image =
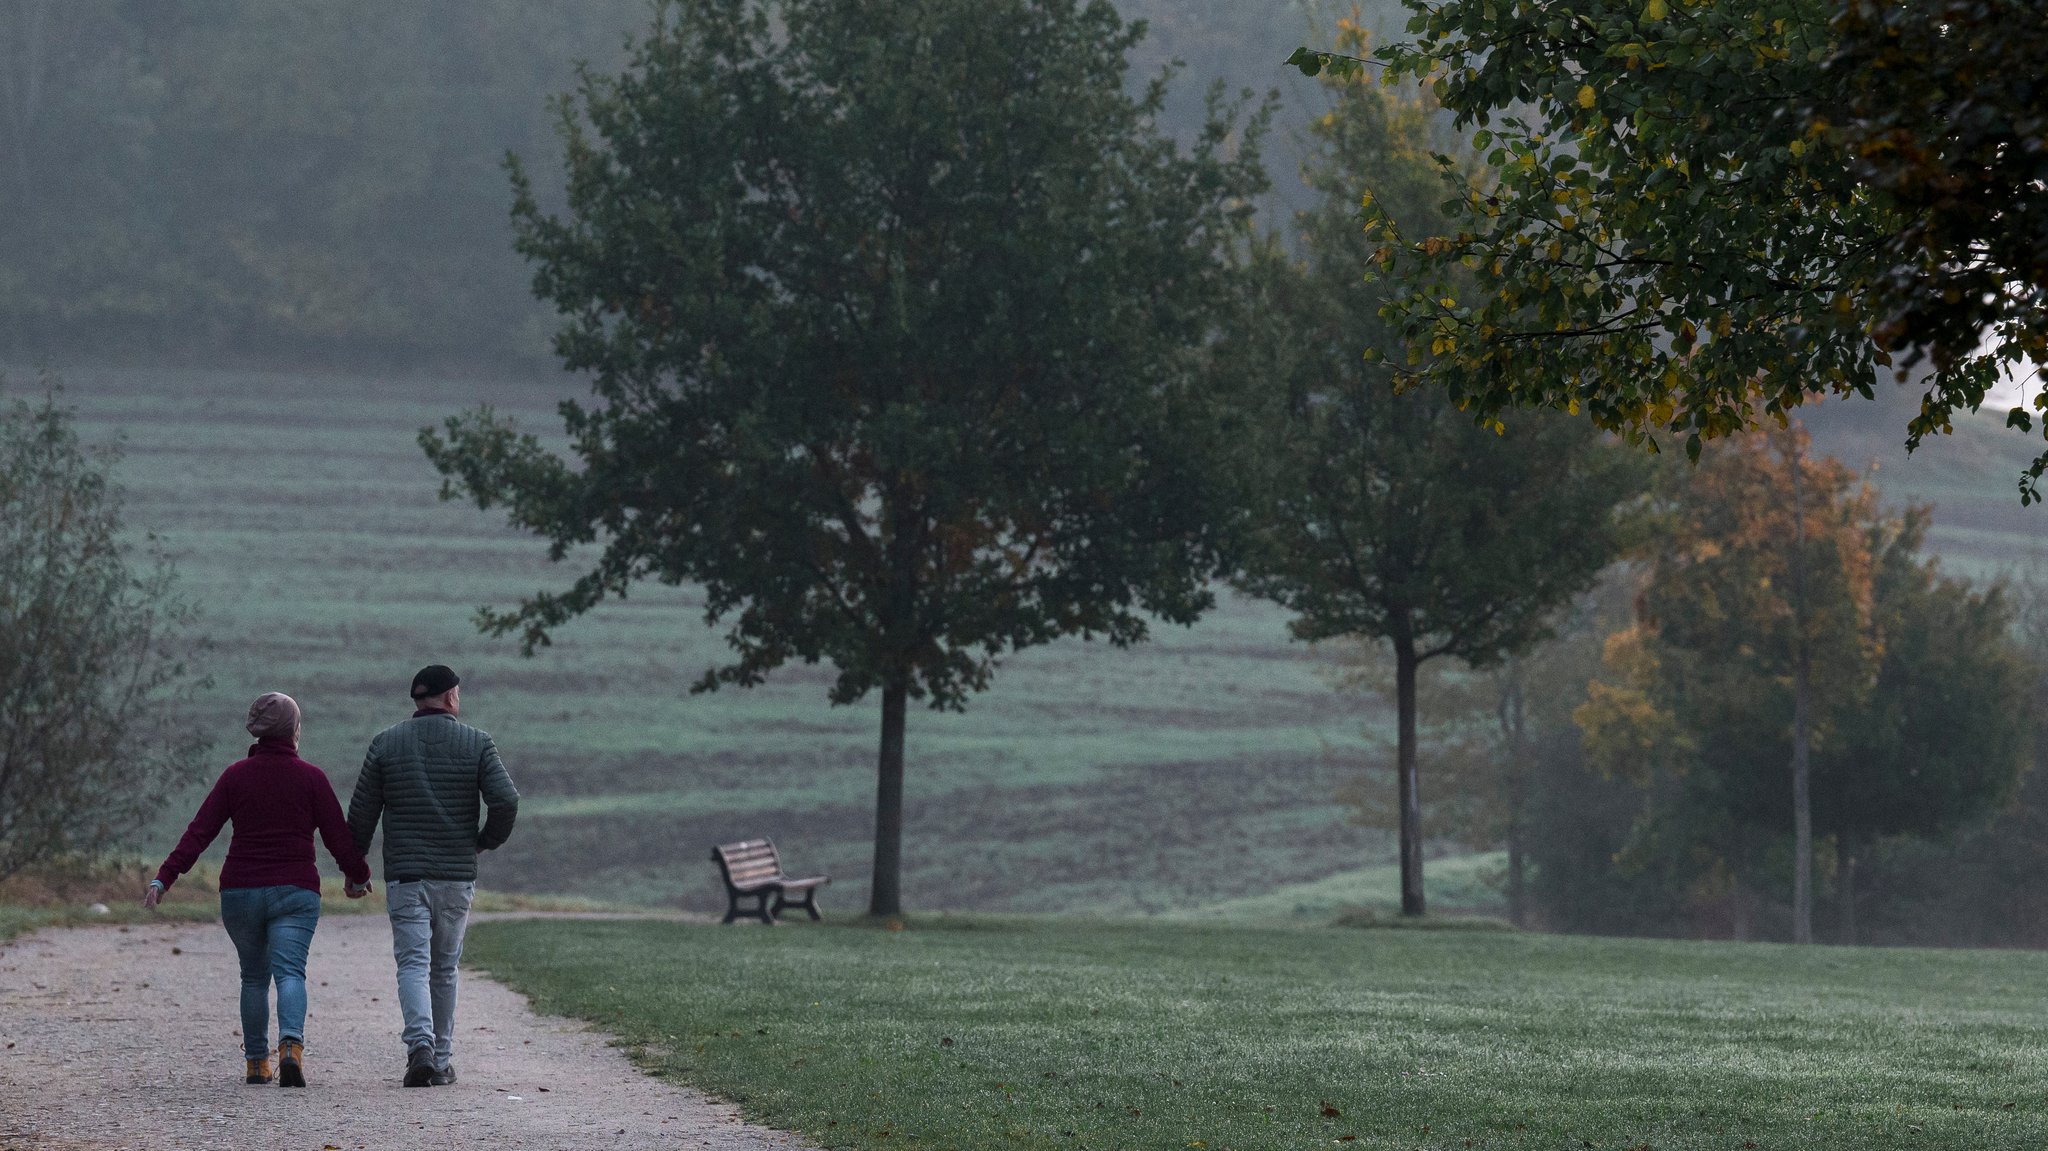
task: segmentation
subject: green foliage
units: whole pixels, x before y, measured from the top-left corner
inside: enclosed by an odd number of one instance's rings
[[[2048,366],[2048,207],[2040,191],[2048,177],[2048,99],[2036,77],[2048,45],[2048,9],[2026,0],[1940,0],[1905,4],[1866,0],[1840,0],[1831,24],[1836,49],[1825,65],[1828,89],[1798,111],[1827,134],[1855,175],[1899,211],[1899,228],[1882,241],[1883,272],[1869,290],[1877,342],[1910,350],[1903,362],[1909,368],[1926,356],[1939,374],[1964,370],[1988,342],[2005,363]],[[2033,415],[2015,407],[2008,422],[2031,429]]]
[[[1508,425],[1477,422],[1438,392],[1397,388],[1393,374],[1358,354],[1392,338],[1373,323],[1381,291],[1356,275],[1360,241],[1350,206],[1364,189],[1413,218],[1427,216],[1426,108],[1385,99],[1377,89],[1353,82],[1342,85],[1339,106],[1315,128],[1325,151],[1307,177],[1326,196],[1322,207],[1298,221],[1307,259],[1299,267],[1266,254],[1261,309],[1273,325],[1248,337],[1244,369],[1269,424],[1256,446],[1267,462],[1254,501],[1244,586],[1300,613],[1295,634],[1307,641],[1353,635],[1388,639],[1424,660],[1446,655],[1481,667],[1532,643],[1547,632],[1549,613],[1589,585],[1621,541],[1615,509],[1639,483],[1639,472],[1584,422],[1536,415]]]
[[[1263,117],[1241,126],[1218,106],[1197,143],[1184,151],[1156,128],[1165,80],[1127,95],[1125,55],[1140,37],[1106,3],[696,0],[662,5],[618,77],[585,71],[578,95],[561,103],[569,213],[547,214],[515,159],[519,249],[537,264],[535,289],[566,316],[556,346],[567,368],[591,373],[595,403],[563,406],[574,464],[485,408],[420,436],[447,488],[551,541],[553,557],[598,542],[603,554],[573,585],[482,621],[533,650],[558,626],[646,578],[703,586],[707,622],[725,622],[733,659],[696,684],[753,686],[786,661],[833,664],[835,705],[884,693],[876,901],[891,914],[905,697],[955,709],[988,684],[1000,656],[1074,633],[1124,646],[1146,638],[1149,617],[1187,624],[1210,605],[1220,487],[1206,469],[1201,354],[1236,278],[1231,260],[1264,179],[1256,153]]]
[[[1385,66],[1388,79],[1425,81],[1488,163],[1482,180],[1442,157],[1448,223],[1420,233],[1367,203],[1364,217],[1378,244],[1366,270],[1391,284],[1386,314],[1408,346],[1401,372],[1426,379],[1486,414],[1521,405],[1588,411],[1599,424],[1653,445],[1668,434],[1696,456],[1703,441],[1732,434],[1824,393],[1868,395],[1895,351],[1927,340],[1941,343],[1908,443],[1951,429],[1955,413],[1981,405],[2007,365],[2041,359],[2038,283],[2026,288],[2025,236],[2038,236],[2031,182],[2041,160],[2032,140],[1983,180],[1990,195],[1938,217],[1915,213],[1957,188],[1939,180],[1875,179],[1853,159],[1890,162],[1857,133],[1928,128],[1927,145],[1963,169],[2030,117],[2020,98],[2041,38],[2022,33],[2007,43],[2014,63],[1963,64],[1976,40],[2003,36],[2003,24],[1982,22],[1996,5],[1963,4],[1973,22],[1951,36],[1933,11],[1850,29],[1873,45],[1841,44],[1829,22],[1832,0],[1568,0],[1562,3],[1453,0],[1411,6],[1410,41],[1382,46],[1373,59],[1303,50],[1294,60],[1303,71]],[[1911,302],[1995,282],[1997,288],[1933,323]],[[1934,72],[1899,67],[1879,86],[1869,74],[1924,56],[1950,62]],[[1999,321],[2001,337],[1980,349],[1969,333],[1986,318]],[[1803,111],[1851,108],[1841,133]],[[1955,256],[1966,270],[1953,279],[1918,279]],[[1885,95],[1901,86],[1918,94],[1895,118]],[[1848,4],[1851,13],[1898,12],[1920,6]],[[2044,454],[2021,481],[2026,500],[2048,462]],[[1954,112],[1967,123],[1948,138],[1932,130]],[[1990,251],[1994,229],[2023,241]],[[1982,105],[1970,84],[1988,81]]]
[[[584,1018],[611,1032],[646,1069],[735,1100],[749,1117],[835,1148],[949,1147],[1234,1148],[1299,1147],[1553,1149],[1582,1147],[1720,1151],[1745,1145],[1794,1149],[2026,1147],[2048,1138],[2048,1113],[2038,1094],[2039,954],[1832,950],[1556,937],[1507,932],[1227,928],[974,918],[909,920],[906,930],[791,926],[773,931],[654,923],[500,922],[475,925],[466,956],[530,996],[539,1010]]]
[[[1262,256],[1260,296],[1221,362],[1243,376],[1257,427],[1240,441],[1254,458],[1240,466],[1250,485],[1240,587],[1296,611],[1293,634],[1308,641],[1355,636],[1387,641],[1394,658],[1403,853],[1411,869],[1410,914],[1420,914],[1420,820],[1415,779],[1415,676],[1420,665],[1444,656],[1481,668],[1528,647],[1548,634],[1553,612],[1587,588],[1620,547],[1618,509],[1640,482],[1632,461],[1584,421],[1548,414],[1482,425],[1438,389],[1400,389],[1385,367],[1361,359],[1360,346],[1374,346],[1381,289],[1358,278],[1361,236],[1350,216],[1362,189],[1406,218],[1429,217],[1425,106],[1395,101],[1357,80],[1333,80],[1339,103],[1315,128],[1323,150],[1306,178],[1326,199],[1298,222],[1307,261],[1298,266],[1269,251]]]
[[[85,447],[53,385],[40,402],[0,399],[0,880],[42,861],[100,853],[147,821],[161,792],[190,780],[201,768],[209,741],[183,724],[180,707],[205,683],[186,670],[193,610],[175,591],[174,567],[153,540],[142,565],[121,537],[122,493],[110,476],[119,452]]]
[[[1900,836],[1942,838],[1985,819],[2007,803],[2033,757],[2036,672],[2014,640],[2014,612],[2000,583],[1981,590],[1965,581],[1942,576],[1934,559],[1921,555],[1928,512],[1910,507],[1887,527],[1875,577],[1873,625],[1884,641],[1874,680],[1861,704],[1815,760],[1815,829],[1855,851],[1881,838]]]

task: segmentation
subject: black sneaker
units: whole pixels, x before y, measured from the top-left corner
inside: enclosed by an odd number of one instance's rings
[[[456,1070],[451,1062],[444,1067],[436,1069],[432,1074],[429,1081],[430,1086],[444,1086],[454,1084],[457,1080]]]
[[[403,1086],[409,1088],[429,1086],[435,1073],[432,1047],[425,1045],[412,1048],[409,1052],[406,1069],[403,1080]]]

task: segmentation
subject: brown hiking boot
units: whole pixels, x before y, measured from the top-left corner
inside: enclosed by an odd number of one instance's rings
[[[280,1086],[302,1088],[306,1085],[303,1070],[303,1041],[281,1037],[278,1048],[278,1078]]]
[[[246,1059],[246,1075],[245,1082],[252,1085],[269,1083],[273,1077],[268,1056],[258,1059]]]

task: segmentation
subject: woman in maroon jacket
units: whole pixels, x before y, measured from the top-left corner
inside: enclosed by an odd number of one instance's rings
[[[319,768],[297,757],[301,712],[292,697],[273,692],[259,697],[250,707],[246,728],[257,741],[247,757],[226,768],[146,892],[142,906],[152,909],[178,876],[188,870],[229,821],[234,825],[227,858],[219,877],[222,921],[238,952],[241,972],[240,1005],[248,1084],[270,1082],[269,1013],[270,984],[276,984],[278,1027],[278,1081],[284,1086],[303,1087],[303,1030],[306,1011],[305,966],[320,911],[320,882],[313,847],[315,829],[346,875],[345,893],[353,900],[369,893],[370,868],[354,843],[329,780]]]

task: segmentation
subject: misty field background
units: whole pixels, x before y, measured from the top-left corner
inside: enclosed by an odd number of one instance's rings
[[[201,717],[219,741],[205,778],[241,752],[240,708],[260,690],[286,690],[307,708],[306,751],[347,794],[368,734],[408,713],[403,687],[419,664],[445,660],[465,675],[465,714],[499,738],[525,797],[513,843],[483,863],[486,887],[707,911],[723,909],[709,846],[748,835],[773,835],[793,869],[832,873],[825,908],[846,915],[866,905],[878,708],[827,705],[828,668],[788,667],[760,688],[691,696],[689,684],[724,653],[693,589],[649,586],[566,627],[535,659],[475,632],[474,609],[563,584],[573,573],[546,563],[543,544],[462,503],[444,503],[414,436],[454,412],[487,401],[544,434],[558,428],[553,403],[581,391],[575,378],[437,380],[194,370],[72,370],[62,380],[89,439],[125,441],[130,527],[168,542],[214,646],[200,661],[214,679]],[[1393,907],[1397,890],[1391,837],[1350,823],[1335,791],[1384,758],[1367,727],[1389,725],[1379,702],[1333,689],[1337,655],[1288,641],[1284,611],[1224,591],[1218,610],[1190,629],[1167,626],[1131,651],[1068,640],[1012,658],[963,715],[912,709],[908,746],[905,896],[911,908],[1017,912],[1104,911],[1227,921],[1325,921],[1341,906]],[[1876,474],[1888,497],[1936,503],[1930,546],[1951,570],[1979,577],[2021,572],[2034,560],[2039,530],[2007,486],[2030,444],[1984,420],[1907,458],[1894,444],[1904,395],[1876,404],[1827,404],[1810,414],[1818,446]],[[1497,855],[1438,857],[1428,872],[1433,908],[1495,913]],[[161,855],[201,791],[165,798],[163,822],[134,846],[137,856]],[[34,387],[33,368],[7,368],[8,391]]]

